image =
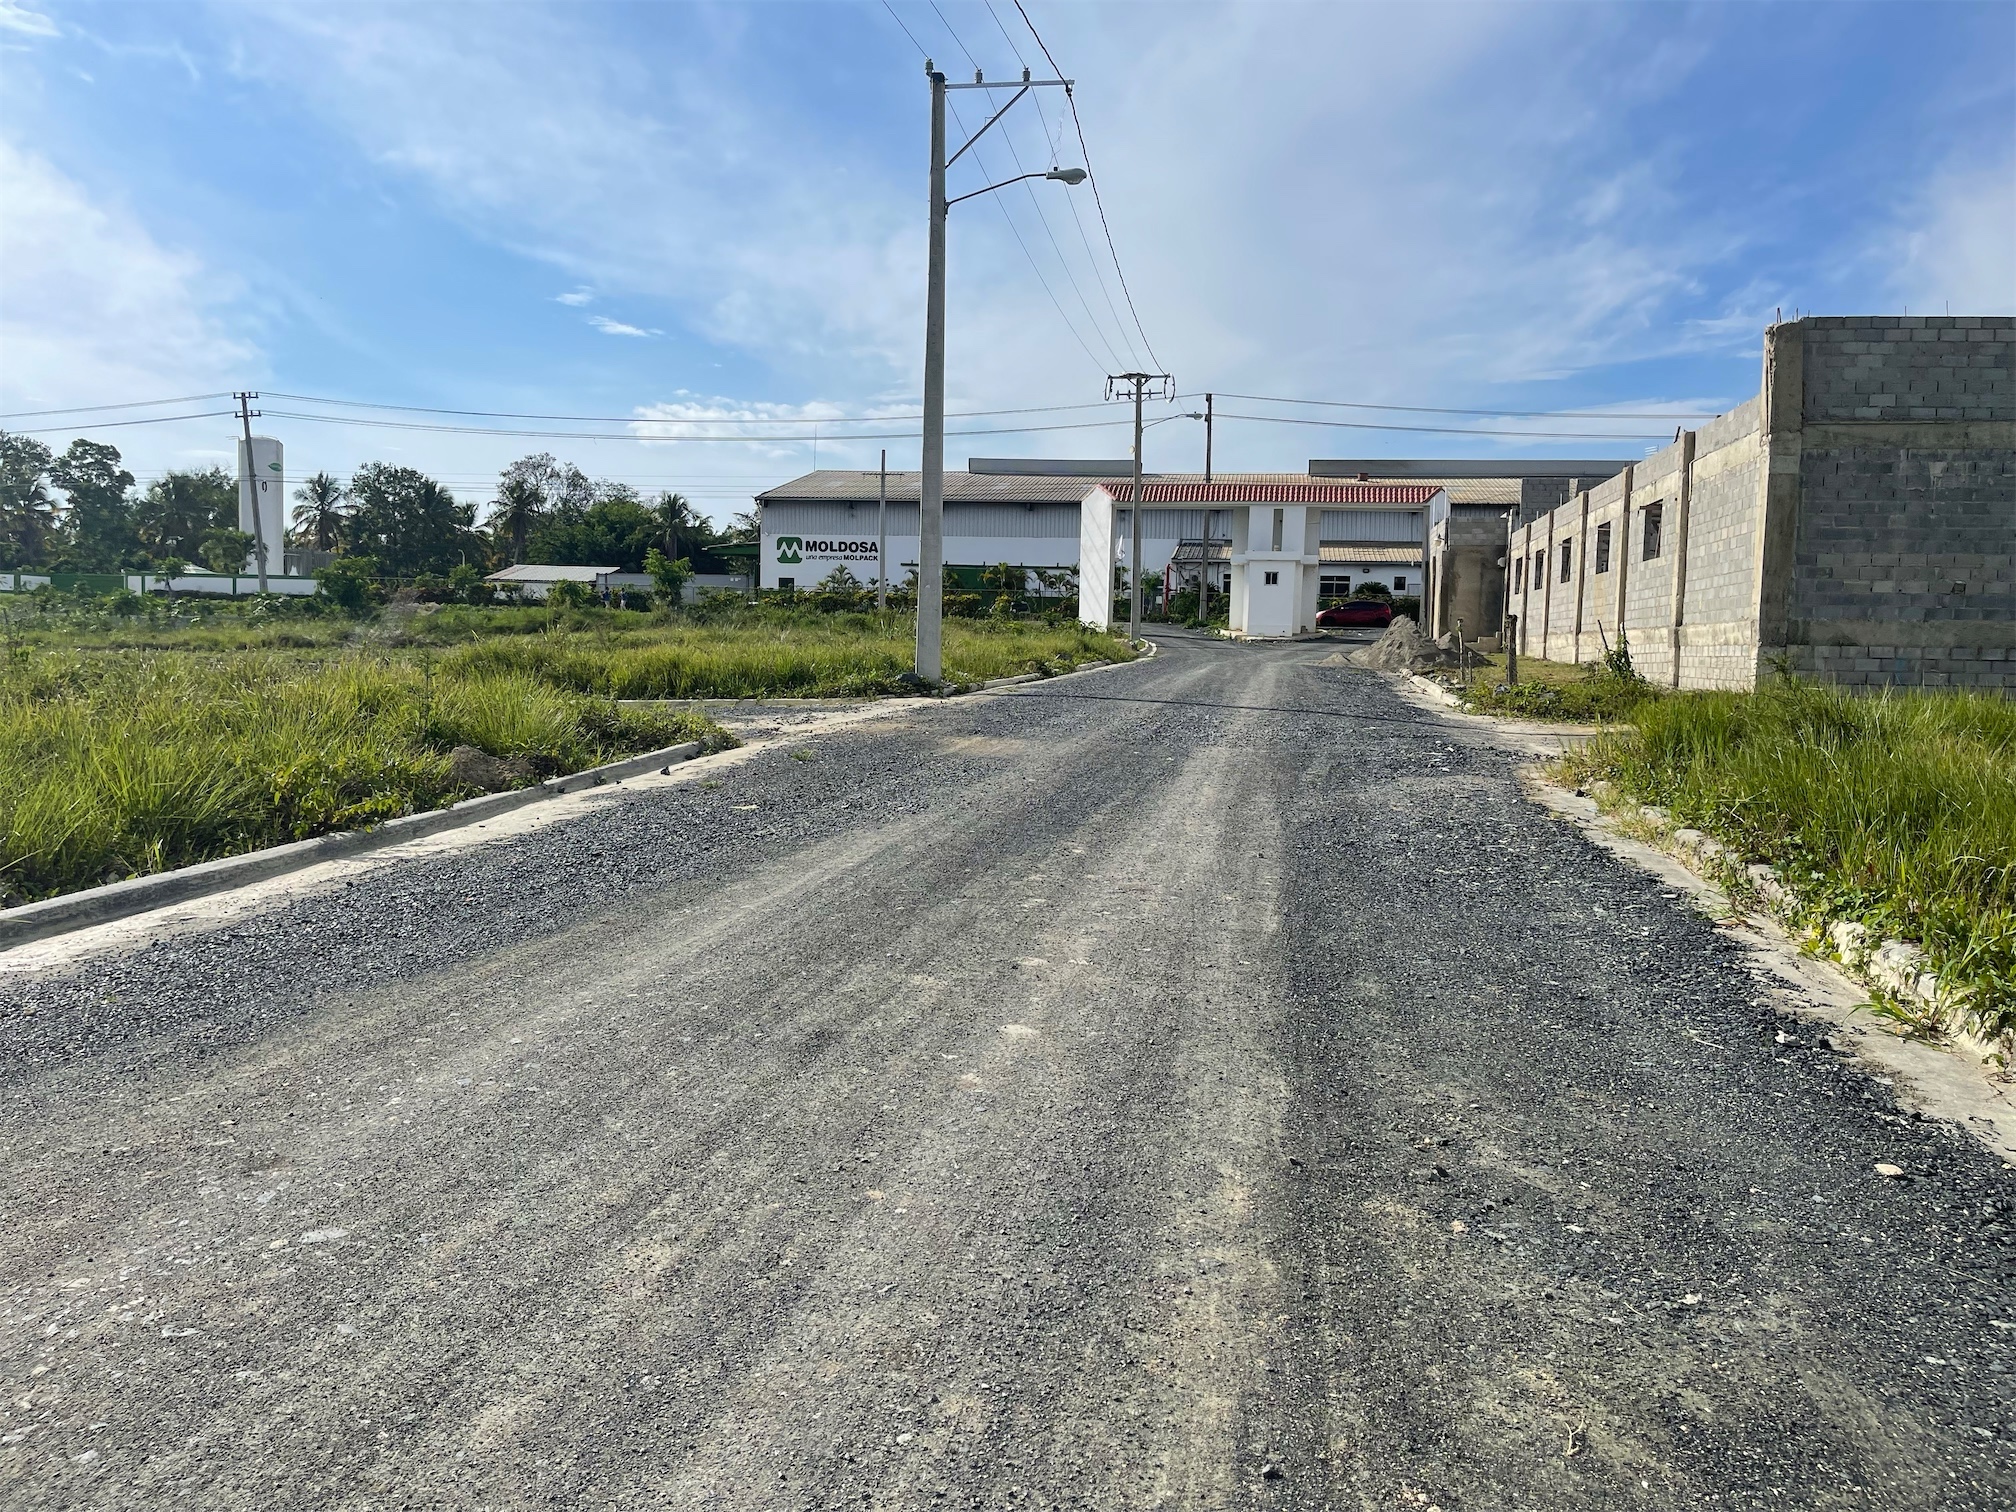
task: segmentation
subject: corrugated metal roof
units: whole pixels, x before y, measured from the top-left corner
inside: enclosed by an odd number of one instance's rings
[[[1031,476],[985,475],[948,471],[944,474],[944,498],[948,501],[994,503],[1051,503],[1077,505],[1094,484],[1092,479]],[[824,469],[811,473],[754,496],[759,504],[774,502],[873,502],[877,501],[879,472]],[[892,472],[888,474],[888,498],[893,502],[918,503],[921,490],[920,472]]]
[[[1438,490],[1433,485],[1322,482],[1306,479],[1290,482],[1243,482],[1219,479],[1207,484],[1201,481],[1143,480],[1142,501],[1149,504],[1211,503],[1425,505]],[[1131,498],[1131,483],[1110,483],[1101,485],[1123,502]]]
[[[1423,558],[1421,547],[1408,546],[1326,542],[1319,545],[1320,561],[1325,564],[1406,565],[1421,563]]]
[[[620,569],[612,567],[546,564],[520,564],[489,574],[485,582],[551,582],[562,581],[593,582],[600,578],[619,573]]]

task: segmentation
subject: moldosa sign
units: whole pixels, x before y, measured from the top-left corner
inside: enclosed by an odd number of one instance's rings
[[[852,563],[856,562],[875,563],[878,555],[877,544],[875,540],[808,538],[792,535],[781,535],[775,538],[775,560],[779,566],[793,566],[810,562]]]

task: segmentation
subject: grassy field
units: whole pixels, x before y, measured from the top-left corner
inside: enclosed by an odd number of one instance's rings
[[[2016,1030],[2016,702],[1991,694],[1917,692],[1859,696],[1820,686],[1779,681],[1751,693],[1695,693],[1641,702],[1629,730],[1607,732],[1565,760],[1576,778],[1609,780],[1634,798],[1665,806],[1678,823],[1693,826],[1776,868],[1810,913],[1809,924],[1851,919],[1925,948],[1942,977],[1968,988],[1970,1026],[1987,1036]]]
[[[520,783],[694,738],[725,745],[729,738],[696,711],[619,708],[615,700],[867,695],[898,690],[911,661],[912,626],[902,618],[756,610],[682,620],[627,610],[394,606],[365,621],[309,612],[150,603],[137,612],[17,601],[0,607],[0,906],[439,807],[479,790],[451,770],[450,752],[464,745],[510,761]],[[946,675],[954,683],[1132,657],[1124,643],[1070,626],[954,619],[945,626]]]

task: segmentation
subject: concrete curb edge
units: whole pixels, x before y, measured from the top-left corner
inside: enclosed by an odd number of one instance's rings
[[[332,860],[365,853],[477,823],[548,798],[603,785],[696,758],[701,744],[688,742],[547,780],[531,787],[469,798],[448,807],[395,818],[368,829],[322,836],[116,882],[0,911],[0,950],[225,891]]]

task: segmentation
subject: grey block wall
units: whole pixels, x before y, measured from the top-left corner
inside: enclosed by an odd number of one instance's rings
[[[1761,394],[1635,466],[1629,481],[1615,479],[1522,523],[1513,553],[1527,565],[1514,595],[1522,651],[1561,661],[1590,662],[1625,629],[1641,673],[1677,687],[1750,687],[1774,666],[1848,684],[2016,688],[2016,319],[2000,317],[1822,317],[1781,324],[1766,333]],[[1649,561],[1642,556],[1643,513],[1656,502],[1661,508],[1661,555]],[[1598,531],[1612,530],[1611,571],[1595,572]],[[1547,552],[1546,582],[1532,580],[1532,552]],[[1569,582],[1559,580],[1562,546],[1575,553]]]

